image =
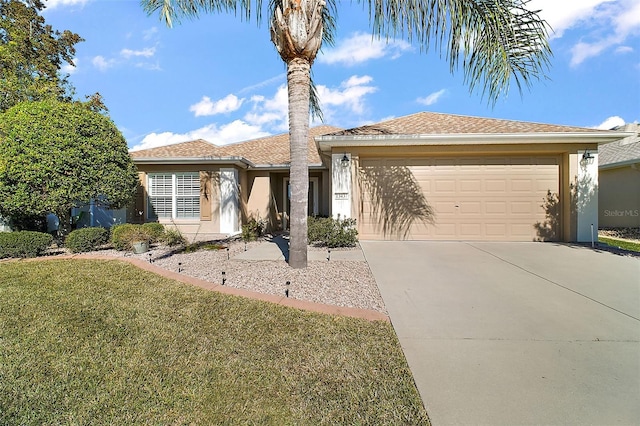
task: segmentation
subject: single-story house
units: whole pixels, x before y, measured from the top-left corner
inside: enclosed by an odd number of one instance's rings
[[[309,214],[356,218],[361,239],[495,240],[500,241],[590,241],[593,227],[598,228],[598,144],[616,141],[628,135],[622,132],[424,112],[347,130],[326,126],[310,128],[309,147]],[[135,215],[139,221],[158,221],[176,226],[191,237],[239,232],[241,224],[252,218],[266,220],[271,229],[287,228],[289,159],[288,133],[222,146],[217,146],[201,140],[130,152],[138,168],[143,191],[137,196]]]
[[[620,140],[599,146],[599,223],[601,227],[640,227],[640,128],[636,122],[613,129],[620,131],[629,132],[633,135]]]

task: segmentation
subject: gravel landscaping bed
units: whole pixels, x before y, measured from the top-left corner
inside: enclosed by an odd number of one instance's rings
[[[598,230],[598,234],[601,236],[616,238],[624,239],[633,241],[640,242],[640,228],[603,228]]]
[[[217,242],[230,249],[210,250],[202,249],[189,253],[164,246],[153,246],[149,252],[137,255],[129,251],[103,250],[82,254],[119,257],[133,257],[151,262],[156,266],[218,284],[222,283],[222,272],[225,271],[225,285],[257,292],[284,296],[288,286],[289,297],[314,302],[346,307],[351,307],[374,310],[387,314],[385,306],[367,262],[334,260],[326,261],[309,261],[307,268],[303,270],[290,268],[285,261],[256,261],[234,260],[234,256],[245,251],[245,243],[237,240]],[[265,241],[255,241],[246,244],[246,250],[250,250],[260,244],[273,244]],[[326,249],[309,246],[309,251]],[[361,250],[357,247],[349,249],[333,249],[331,250]],[[57,254],[70,254],[65,251],[58,251]]]

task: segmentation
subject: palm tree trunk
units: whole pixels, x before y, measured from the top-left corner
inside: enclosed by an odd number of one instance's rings
[[[289,126],[290,134],[290,186],[291,190],[290,203],[291,208],[290,227],[289,265],[294,268],[307,268],[307,233],[308,191],[309,186],[308,175],[308,149],[310,78],[311,63],[306,58],[294,58],[287,63],[288,101]]]

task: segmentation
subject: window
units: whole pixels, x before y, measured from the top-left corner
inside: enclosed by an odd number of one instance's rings
[[[168,219],[195,219],[200,217],[200,180],[198,171],[189,173],[157,173],[149,174],[148,179],[148,218],[151,219],[163,218]]]

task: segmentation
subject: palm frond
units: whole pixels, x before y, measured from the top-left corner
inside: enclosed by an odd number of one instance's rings
[[[310,95],[309,112],[312,120],[317,119],[324,122],[324,117],[322,111],[318,91],[317,93],[317,88],[313,79],[313,76],[311,76],[310,81]]]
[[[357,0],[368,4],[374,35],[386,38],[405,38],[411,42],[416,42],[424,52],[434,46],[448,61],[452,72],[462,66],[466,83],[472,92],[481,86],[483,96],[487,96],[490,102],[494,104],[500,96],[508,92],[512,79],[521,91],[524,86],[530,86],[533,80],[544,78],[549,65],[551,51],[547,41],[549,25],[539,16],[539,11],[527,10],[528,0]]]
[[[158,12],[160,20],[164,22],[168,27],[172,27],[175,23],[179,23],[182,17],[190,18],[194,18],[204,13],[218,13],[222,12],[235,14],[244,20],[250,21],[252,13],[260,24],[261,16],[262,0],[141,0],[141,4],[146,13],[150,15]]]

